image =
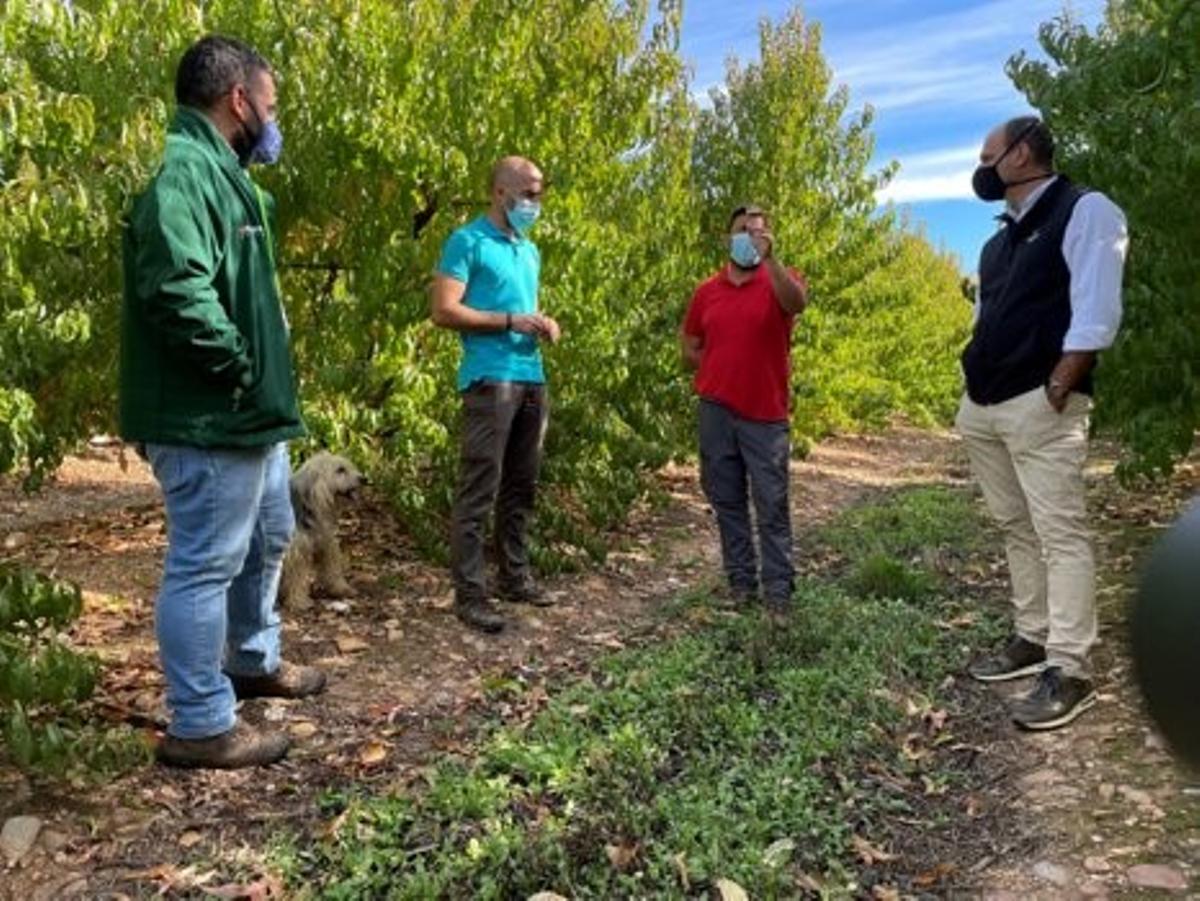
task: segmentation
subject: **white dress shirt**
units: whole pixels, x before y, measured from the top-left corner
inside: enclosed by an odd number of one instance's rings
[[[1063,352],[1099,351],[1110,347],[1116,336],[1122,316],[1121,296],[1124,266],[1129,243],[1126,219],[1121,209],[1101,193],[1092,191],[1083,195],[1076,203],[1063,237],[1062,252],[1070,274],[1071,323],[1063,343]],[[1036,188],[1016,208],[1009,206],[1008,214],[1018,222],[1056,180],[1055,176]]]

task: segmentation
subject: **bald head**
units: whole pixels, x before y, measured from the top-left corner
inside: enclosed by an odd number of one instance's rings
[[[517,156],[507,156],[497,161],[492,168],[490,183],[491,205],[489,216],[496,225],[505,230],[511,230],[507,212],[523,201],[540,204],[543,191],[543,177],[539,168],[528,159]]]
[[[1048,127],[1038,117],[1024,116],[1011,119],[993,129],[987,136],[981,156],[981,162],[989,165],[1008,150],[1007,156],[1022,166],[1048,170],[1053,169],[1054,157],[1054,142]]]
[[[519,156],[507,156],[499,160],[494,164],[491,172],[490,187],[493,192],[498,188],[511,188],[518,189],[530,181],[536,181],[540,187],[542,179],[542,173],[534,163],[527,159]]]

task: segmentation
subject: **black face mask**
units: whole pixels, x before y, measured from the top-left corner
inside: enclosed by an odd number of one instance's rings
[[[1008,189],[1047,177],[1048,173],[1036,175],[1016,182],[1005,182],[998,172],[998,165],[1024,138],[1034,126],[1029,126],[1011,142],[993,163],[978,166],[972,177],[972,187],[977,196],[982,200],[988,202],[1003,200]]]
[[[252,153],[260,141],[265,127],[262,117],[258,113],[253,102],[247,98],[247,102],[258,124],[254,129],[246,122],[241,123],[242,127],[231,143],[241,165],[244,169],[250,161]]]

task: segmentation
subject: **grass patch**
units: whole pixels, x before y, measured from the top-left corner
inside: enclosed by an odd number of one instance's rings
[[[950,633],[938,628],[928,606],[814,581],[800,585],[790,628],[773,627],[757,614],[708,616],[709,624],[676,638],[602,658],[590,676],[556,690],[546,709],[527,724],[497,726],[480,741],[475,758],[440,760],[417,791],[385,798],[332,798],[329,812],[339,824],[324,841],[282,840],[273,857],[300,898],[522,898],[546,889],[574,898],[691,897],[723,878],[735,880],[760,897],[796,897],[811,873],[852,894],[882,876],[878,861],[865,878],[853,849],[856,835],[883,844],[873,825],[914,813],[909,800],[861,777],[869,770],[914,778],[924,763],[912,755],[913,709],[900,698],[935,697],[945,672],[956,667],[967,629]],[[884,516],[912,540],[923,540],[942,519],[926,516],[933,497],[925,491],[917,501],[897,500],[882,514],[862,508],[846,515],[860,524]],[[964,520],[956,533],[938,532],[949,544],[973,533]],[[693,595],[672,606],[708,606],[708,599]],[[856,539],[847,556],[862,562],[864,543]],[[932,770],[921,774],[933,782],[946,777]],[[886,579],[901,578],[883,566]]]
[[[874,598],[895,598],[907,601],[921,601],[936,589],[936,577],[926,569],[913,567],[889,555],[877,553],[855,563],[848,578],[848,587],[855,593]]]
[[[879,554],[900,558],[920,557],[938,549],[966,553],[978,547],[982,526],[976,506],[968,493],[943,486],[923,486],[891,493],[878,500],[848,510],[817,533],[823,541],[848,559],[863,559]]]
[[[985,529],[980,519],[978,510],[968,493],[942,486],[928,486],[894,492],[878,500],[849,510],[817,533],[817,539],[836,553],[843,562],[843,584],[852,592],[872,597],[889,597],[918,602],[928,599],[943,587],[946,558],[960,558],[978,549]]]

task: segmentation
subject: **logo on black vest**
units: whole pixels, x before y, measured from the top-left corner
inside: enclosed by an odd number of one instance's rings
[[[1029,236],[1025,238],[1024,243],[1030,244],[1037,240],[1041,235],[1041,229],[1035,229]]]

